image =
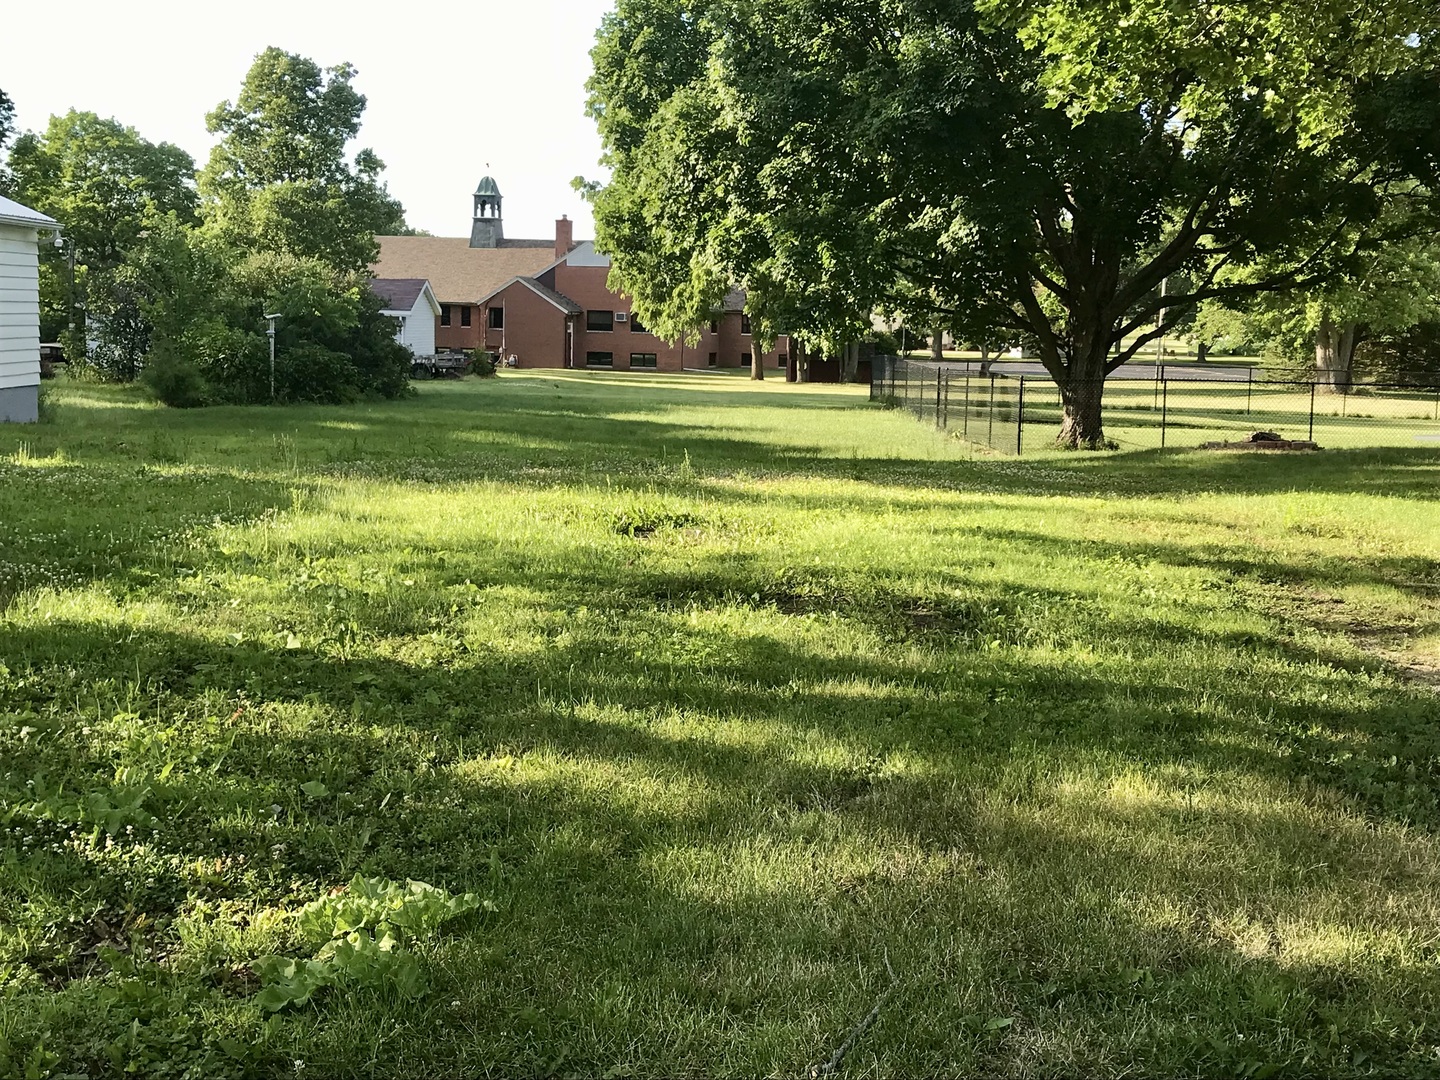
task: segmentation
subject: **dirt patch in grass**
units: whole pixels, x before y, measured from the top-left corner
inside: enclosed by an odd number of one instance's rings
[[[1340,596],[1310,587],[1269,586],[1264,589],[1273,606],[1272,610],[1290,623],[1302,625],[1321,632],[1341,636],[1359,651],[1380,661],[1406,681],[1424,685],[1440,694],[1440,652],[1423,648],[1418,643],[1440,631],[1440,590],[1432,601],[1422,601],[1419,612],[1407,616],[1389,607],[1357,603]]]

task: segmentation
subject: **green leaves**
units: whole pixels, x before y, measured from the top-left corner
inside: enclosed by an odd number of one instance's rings
[[[305,905],[295,916],[299,937],[317,953],[310,961],[268,955],[251,966],[265,984],[254,1000],[269,1012],[305,1004],[326,987],[342,983],[348,987],[385,988],[408,998],[421,997],[427,986],[426,974],[415,956],[406,946],[432,937],[446,921],[475,910],[494,910],[494,904],[473,894],[456,895],[422,882],[408,881],[403,885],[385,878],[367,878],[357,875],[343,892]],[[307,794],[325,793],[324,784],[312,782],[302,786]]]
[[[233,243],[243,244],[251,250],[315,258],[338,270],[360,272],[376,257],[375,235],[403,228],[403,211],[378,178],[384,166],[372,151],[361,149],[350,165],[345,148],[358,132],[366,101],[351,85],[356,71],[349,63],[322,70],[313,60],[272,47],[259,54],[248,73],[235,104],[224,102],[206,117],[209,132],[222,136],[199,180],[208,225]]]

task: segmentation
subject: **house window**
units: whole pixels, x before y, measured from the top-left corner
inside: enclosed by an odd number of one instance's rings
[[[718,355],[715,351],[708,354],[708,367],[716,367],[718,364]]]
[[[748,314],[741,314],[741,333],[747,335],[751,334],[751,321]]]
[[[752,364],[752,355],[749,353],[741,353],[741,365],[744,367],[750,367]]]
[[[452,323],[452,310],[450,305],[441,305],[440,324],[443,327],[449,327]]]
[[[632,332],[639,333],[648,333],[648,330],[641,320],[632,312],[629,317],[630,328]]]
[[[717,320],[712,320],[709,325],[709,331],[712,335],[718,333],[719,324]]]
[[[609,311],[587,310],[587,319],[586,330],[592,332],[612,332],[614,327],[614,311]]]
[[[586,352],[586,367],[613,367],[613,354],[610,352]]]
[[[788,354],[784,353],[780,353],[777,358],[777,365],[782,368],[788,368]]]
[[[472,308],[467,305],[460,308],[461,316],[461,327],[472,327]]]
[[[630,356],[630,366],[633,368],[657,368],[657,354],[651,353],[632,353]]]
[[[488,327],[493,330],[500,330],[504,328],[504,307],[492,307],[488,309]]]

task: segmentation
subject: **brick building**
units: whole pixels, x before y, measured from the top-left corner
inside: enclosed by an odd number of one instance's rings
[[[428,279],[440,304],[435,337],[436,349],[484,349],[514,359],[517,367],[679,371],[688,368],[748,368],[755,352],[741,293],[732,293],[694,344],[665,342],[651,333],[633,316],[629,300],[608,288],[609,258],[595,251],[593,242],[574,242],[572,221],[557,220],[554,241],[506,239],[503,227],[502,196],[494,180],[486,176],[473,195],[474,210],[470,238],[379,236],[380,256],[372,271],[377,277]],[[767,368],[784,367],[789,345],[783,337],[760,358]]]

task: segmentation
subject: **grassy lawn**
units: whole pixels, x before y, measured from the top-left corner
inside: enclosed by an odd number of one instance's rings
[[[63,385],[49,423],[0,431],[0,1075],[303,1076],[793,1076],[831,1060],[853,1032],[844,1074],[1019,1076],[1428,1075],[1440,1070],[1440,454],[1435,444],[1281,458],[1172,452],[995,458],[866,401],[863,390],[697,376],[508,373],[498,380],[426,384],[412,401],[341,408],[160,410],[121,390]],[[273,1015],[260,1006],[257,959],[316,955],[293,913],[357,876],[426,882],[486,903],[408,940],[424,982],[339,985]]]

